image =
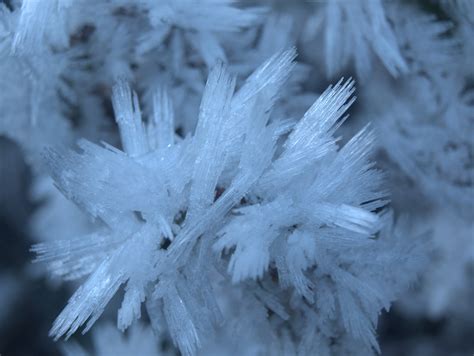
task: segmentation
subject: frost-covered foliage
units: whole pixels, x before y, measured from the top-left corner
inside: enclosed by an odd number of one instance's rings
[[[32,234],[35,276],[43,275],[46,267],[55,280],[75,280],[71,298],[54,323],[49,335],[56,341],[93,328],[93,352],[76,340],[64,343],[65,355],[200,354],[364,355],[380,352],[377,336],[378,316],[400,297],[399,310],[407,315],[435,318],[472,314],[469,307],[474,261],[473,227],[474,209],[474,0],[367,1],[105,0],[0,0],[0,135],[16,143],[33,169],[30,197],[38,206],[25,230]],[[9,210],[14,190],[6,183],[0,196]],[[108,319],[118,309],[116,326],[94,326],[99,318]],[[355,81],[341,76],[357,78],[359,101],[354,105]],[[422,276],[415,289],[408,288],[419,272]],[[14,163],[4,160],[1,174]],[[14,279],[2,273],[7,284]]]
[[[174,134],[170,98],[164,89],[155,93],[153,117],[143,121],[137,96],[123,80],[115,84],[112,100],[124,150],[80,141],[80,152],[49,150],[47,156],[56,184],[65,195],[103,224],[95,233],[73,239],[40,244],[33,248],[40,261],[49,262],[53,273],[71,279],[91,274],[56,320],[51,331],[52,337],[69,336],[85,323],[85,332],[93,325],[121,285],[125,285],[125,295],[118,313],[118,327],[124,331],[141,314],[140,304],[146,301],[148,314],[156,328],[166,328],[182,354],[193,354],[199,349],[218,340],[213,334],[224,324],[232,330],[245,330],[245,335],[231,337],[233,342],[246,338],[249,331],[267,350],[283,351],[289,347],[305,353],[334,349],[347,350],[353,348],[378,349],[375,332],[378,316],[413,277],[412,272],[399,277],[399,270],[407,267],[395,235],[379,234],[386,218],[377,213],[387,204],[387,193],[382,187],[383,177],[368,157],[375,137],[367,126],[341,148],[333,133],[346,119],[345,113],[352,103],[353,81],[341,82],[325,91],[296,123],[272,120],[271,110],[293,66],[294,50],[273,56],[253,73],[239,90],[235,90],[235,80],[221,63],[211,70],[204,92],[195,134],[181,139]],[[237,319],[220,305],[237,296],[248,301]],[[344,335],[337,345],[331,347],[331,338]],[[279,342],[279,334],[287,336]]]
[[[354,67],[358,75],[365,80],[369,75],[374,57],[381,61],[389,73],[394,76],[406,72],[407,66],[400,52],[395,35],[386,17],[382,0],[360,1],[346,1],[330,0],[324,2],[320,2],[320,6],[308,20],[305,31],[305,38],[311,38],[322,30],[324,41],[324,51],[326,71],[327,75],[332,77],[350,64]]]
[[[1,75],[0,84],[0,110],[2,119],[0,123],[0,133],[20,143],[22,148],[26,151],[28,159],[34,164],[39,161],[39,155],[43,146],[48,142],[68,142],[71,138],[70,126],[61,111],[63,105],[59,100],[58,91],[62,91],[67,96],[67,89],[60,77],[67,64],[62,56],[47,50],[42,51],[40,56],[24,53],[12,54],[19,42],[26,41],[27,37],[19,35],[15,36],[15,32],[22,18],[18,11],[12,13],[0,2],[0,71]],[[39,47],[42,42],[36,41]],[[43,116],[49,118],[42,121]]]
[[[416,189],[422,193],[425,205],[412,210],[416,215],[414,219],[431,227],[433,234],[432,264],[427,270],[421,291],[423,303],[417,304],[432,317],[439,317],[453,311],[452,302],[466,298],[469,282],[472,278],[471,266],[474,262],[472,251],[474,200],[474,107],[471,69],[466,71],[465,62],[474,58],[469,53],[472,41],[465,41],[464,31],[472,26],[467,9],[463,16],[455,17],[452,21],[438,20],[435,16],[426,14],[412,6],[397,6],[393,3],[389,8],[389,15],[392,20],[397,37],[407,62],[410,74],[400,80],[393,89],[393,83],[382,80],[373,83],[367,90],[367,98],[382,92],[385,96],[371,108],[373,117],[378,116],[377,129],[384,140],[380,140],[381,145],[398,169],[391,174],[405,176],[415,183]],[[449,3],[451,11],[462,11],[463,2]],[[394,197],[402,203],[401,199],[410,200],[405,197]],[[396,187],[400,193],[406,188]],[[448,277],[456,274],[456,278]]]
[[[49,0],[45,1],[25,0],[20,2],[12,1],[12,10],[0,2],[0,53],[2,78],[0,84],[0,110],[4,118],[0,124],[0,132],[20,143],[33,164],[42,166],[38,155],[45,143],[71,144],[74,134],[71,129],[71,116],[82,117],[83,126],[77,135],[102,138],[98,131],[105,120],[101,112],[101,104],[96,95],[110,87],[117,78],[138,79],[151,105],[152,94],[158,86],[168,85],[177,101],[176,106],[186,111],[180,113],[185,119],[197,111],[197,97],[201,95],[205,78],[205,69],[217,61],[227,59],[219,37],[235,34],[238,30],[257,22],[262,12],[261,8],[239,9],[232,0],[218,1],[213,0],[199,1],[199,6],[192,6],[193,1],[134,1],[122,0],[114,2],[79,0]],[[188,119],[178,123],[188,131],[193,128],[194,122]],[[196,105],[188,105],[194,96]],[[19,101],[23,103],[19,114]],[[94,120],[89,117],[92,113]]]

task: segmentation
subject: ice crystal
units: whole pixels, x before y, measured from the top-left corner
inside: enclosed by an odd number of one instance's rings
[[[240,89],[235,90],[235,79],[221,63],[211,70],[201,102],[196,130],[193,135],[182,138],[175,135],[169,96],[164,88],[155,94],[153,116],[147,121],[142,119],[138,98],[125,81],[119,81],[114,87],[112,101],[121,136],[122,149],[80,141],[80,152],[49,150],[47,156],[55,182],[64,194],[93,217],[103,222],[103,227],[87,236],[35,245],[38,261],[48,262],[54,273],[70,278],[90,274],[55,321],[51,333],[52,337],[70,336],[83,325],[90,329],[121,285],[125,285],[125,295],[118,313],[118,327],[126,330],[141,314],[140,306],[145,300],[153,325],[166,325],[173,340],[183,354],[195,354],[198,349],[212,343],[220,322],[241,324],[245,320],[234,320],[222,309],[220,301],[239,291],[244,298],[257,298],[249,308],[257,308],[259,303],[276,315],[257,314],[258,325],[280,321],[280,327],[268,331],[275,337],[281,332],[304,335],[314,322],[310,315],[317,312],[322,344],[299,345],[309,351],[329,346],[329,338],[339,332],[347,333],[349,340],[362,340],[360,347],[379,349],[374,335],[378,312],[389,307],[405,278],[389,287],[385,283],[387,275],[376,270],[388,271],[397,252],[381,250],[382,243],[376,237],[386,221],[378,213],[387,203],[387,192],[382,188],[383,176],[369,159],[374,137],[371,129],[366,127],[340,148],[334,133],[347,117],[346,112],[353,102],[354,81],[341,81],[326,90],[294,126],[272,119],[272,108],[294,64],[295,50],[275,54],[248,77]],[[287,340],[298,345],[300,339]]]

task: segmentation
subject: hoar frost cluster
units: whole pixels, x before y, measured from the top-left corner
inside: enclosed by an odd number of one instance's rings
[[[374,333],[380,311],[386,309],[413,276],[396,277],[401,252],[395,237],[379,232],[389,218],[383,208],[387,203],[387,192],[382,188],[383,177],[369,157],[374,138],[372,130],[366,127],[340,148],[334,132],[346,119],[345,113],[353,101],[354,81],[340,82],[326,90],[297,122],[272,120],[272,108],[293,67],[294,49],[273,56],[261,66],[236,91],[235,80],[222,63],[211,69],[202,98],[195,133],[182,138],[174,134],[172,101],[164,89],[155,93],[153,116],[146,121],[142,119],[137,96],[123,80],[114,85],[112,101],[124,151],[108,145],[100,146],[84,140],[79,143],[80,151],[58,152],[50,149],[46,155],[56,184],[64,194],[102,224],[95,233],[73,239],[34,245],[39,260],[48,262],[53,273],[68,278],[77,278],[90,274],[54,323],[51,333],[53,337],[69,336],[85,323],[85,331],[92,326],[121,285],[125,285],[125,293],[118,315],[118,327],[124,331],[139,316],[144,301],[153,326],[157,329],[166,328],[182,354],[193,354],[202,347],[211,347],[222,328],[241,331],[230,342],[241,342],[251,337],[277,352],[291,349],[307,353],[338,348],[344,350],[354,343],[366,348],[378,348]],[[242,305],[225,305],[235,298],[246,300]],[[331,339],[341,337],[333,347]]]
[[[376,332],[379,315],[401,296],[401,312],[444,317],[457,299],[469,300],[468,286],[474,261],[473,226],[474,121],[473,117],[474,3],[468,0],[414,2],[371,0],[310,2],[209,0],[10,0],[0,4],[0,134],[16,142],[34,171],[32,195],[37,200],[48,200],[30,221],[36,266],[46,266],[53,277],[75,282],[76,289],[49,331],[55,341],[93,328],[94,354],[184,354],[365,355],[380,352]],[[113,309],[119,298],[117,325],[94,325],[108,309]],[[89,351],[73,340],[61,345],[64,355],[87,355]],[[355,112],[347,115],[354,102],[355,80],[338,79],[350,73],[357,78],[359,98]],[[407,292],[418,273],[423,274],[417,290]],[[431,6],[444,16],[441,20],[427,9]]]

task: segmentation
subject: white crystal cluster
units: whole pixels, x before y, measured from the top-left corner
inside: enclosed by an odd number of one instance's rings
[[[141,303],[146,302],[149,317],[157,328],[167,328],[173,341],[183,354],[192,354],[213,342],[221,327],[240,330],[251,319],[256,334],[262,325],[268,325],[260,341],[279,350],[289,347],[298,348],[305,353],[330,348],[330,339],[340,334],[369,350],[378,347],[374,334],[379,312],[388,308],[398,292],[413,276],[394,278],[399,252],[395,237],[377,235],[389,219],[379,213],[387,203],[387,193],[382,187],[383,176],[369,159],[375,136],[367,126],[341,148],[334,133],[347,117],[345,113],[353,101],[354,81],[342,81],[326,90],[296,123],[272,120],[272,108],[293,67],[294,49],[273,56],[263,64],[236,91],[235,80],[223,64],[218,64],[210,72],[202,98],[195,133],[182,138],[174,133],[171,99],[165,89],[155,93],[153,116],[145,121],[142,117],[137,96],[124,81],[115,84],[112,98],[123,150],[105,144],[101,147],[85,140],[79,143],[80,151],[48,151],[47,158],[58,188],[86,212],[102,222],[102,227],[93,234],[72,239],[34,245],[39,260],[48,262],[53,273],[70,279],[90,275],[75,293],[56,320],[51,331],[52,337],[69,336],[84,324],[87,331],[100,316],[108,303],[123,284],[125,292],[118,314],[118,327],[123,330],[141,316]],[[236,294],[247,301],[241,305],[225,306]],[[283,339],[286,345],[276,346],[279,334],[299,336]],[[309,337],[314,328],[318,329],[319,341]],[[339,348],[349,347],[350,343],[340,342]],[[245,307],[238,316],[231,315]]]
[[[405,314],[433,318],[469,314],[474,260],[473,227],[474,207],[474,70],[474,0],[385,1],[377,0],[278,1],[190,0],[9,0],[0,2],[0,136],[16,143],[33,169],[32,200],[44,201],[27,226],[37,243],[31,249],[56,279],[75,280],[78,287],[54,323],[49,335],[56,340],[89,330],[100,320],[116,314],[119,333],[110,326],[95,326],[93,345],[95,354],[184,354],[365,355],[380,352],[376,331],[379,314],[401,295],[400,311]],[[89,350],[72,341],[62,349],[66,355],[87,355]],[[418,288],[408,291],[418,272],[422,274]],[[355,106],[355,86],[350,76],[357,77],[359,99]],[[36,276],[44,271],[35,264]]]

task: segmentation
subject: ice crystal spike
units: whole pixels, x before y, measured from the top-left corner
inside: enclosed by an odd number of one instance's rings
[[[143,154],[148,151],[147,142],[145,135],[145,129],[142,120],[138,100],[136,93],[132,93],[130,88],[126,82],[121,79],[114,87],[112,99],[114,109],[117,123],[120,129],[121,138],[125,152],[133,156]]]
[[[174,111],[172,102],[168,92],[165,88],[161,88],[153,95],[153,121],[150,129],[151,133],[150,134],[156,141],[156,148],[163,148],[171,146],[174,142]],[[150,136],[148,140],[153,140]]]

